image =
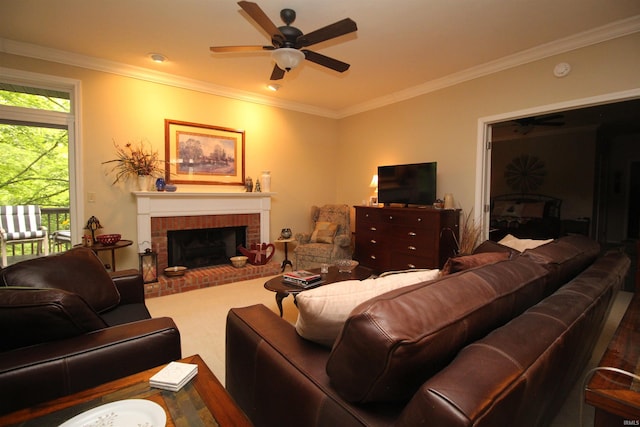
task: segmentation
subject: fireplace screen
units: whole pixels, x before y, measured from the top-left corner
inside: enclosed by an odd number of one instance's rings
[[[246,245],[246,226],[232,227],[167,231],[168,243],[168,266],[185,266],[191,268],[203,267],[230,263],[229,258],[236,255],[238,245]]]

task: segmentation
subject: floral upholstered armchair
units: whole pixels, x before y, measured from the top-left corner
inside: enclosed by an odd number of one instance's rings
[[[352,254],[351,241],[350,210],[348,205],[335,205],[329,204],[322,207],[312,206],[311,212],[314,228],[312,233],[300,233],[295,236],[298,244],[294,251],[295,255],[296,269],[305,269],[318,268],[323,263],[332,264],[336,259],[351,258]]]

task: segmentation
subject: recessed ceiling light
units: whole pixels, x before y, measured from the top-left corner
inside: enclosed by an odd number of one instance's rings
[[[164,55],[157,53],[152,53],[148,55],[151,59],[153,61],[157,63],[162,63],[166,61],[167,59]]]
[[[271,83],[267,85],[267,88],[272,91],[276,91],[280,89],[281,87],[281,85],[276,83]]]

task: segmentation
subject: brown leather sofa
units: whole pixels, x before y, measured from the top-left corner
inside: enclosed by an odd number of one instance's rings
[[[152,318],[145,304],[143,281],[136,269],[109,274],[95,254],[88,248],[78,247],[63,253],[21,262],[0,270],[0,415],[76,392],[181,358],[180,332],[171,318]]]
[[[331,349],[301,338],[292,325],[261,305],[231,309],[227,318],[226,385],[228,391],[256,426],[304,425],[309,426],[543,426],[550,422],[590,357],[615,293],[624,279],[630,264],[628,257],[619,251],[601,254],[598,244],[582,236],[567,236],[501,261],[467,269],[438,279],[397,289],[360,304],[351,313]],[[511,251],[491,241],[479,247],[478,252]]]

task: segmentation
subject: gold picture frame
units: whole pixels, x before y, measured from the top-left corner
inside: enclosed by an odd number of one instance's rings
[[[165,178],[167,182],[179,184],[228,185],[245,185],[245,132],[241,130],[175,120],[165,119]]]

